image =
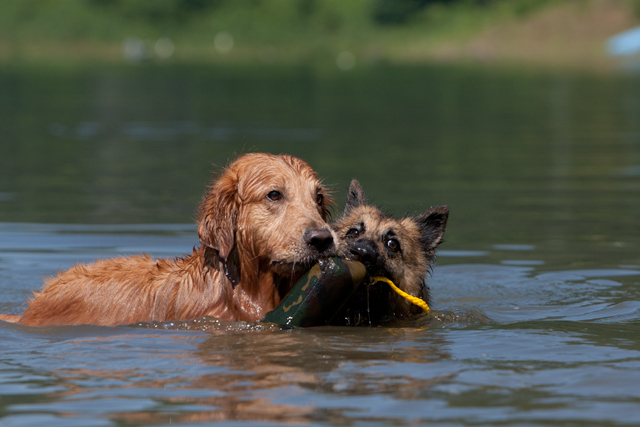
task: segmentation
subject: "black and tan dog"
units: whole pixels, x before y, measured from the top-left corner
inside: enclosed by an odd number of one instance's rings
[[[441,243],[448,217],[448,206],[439,206],[431,209],[419,216],[395,219],[385,214],[375,207],[367,204],[364,192],[358,181],[354,179],[350,184],[347,200],[343,214],[332,226],[339,240],[337,244],[339,253],[345,257],[361,261],[367,268],[367,272],[370,277],[381,276],[391,280],[402,290],[429,303],[429,290],[425,282],[435,256],[435,248]],[[422,309],[406,300],[394,292],[386,283],[379,282],[374,284],[362,285],[348,301],[332,323],[340,325],[355,325],[380,322],[411,317],[421,313]]]

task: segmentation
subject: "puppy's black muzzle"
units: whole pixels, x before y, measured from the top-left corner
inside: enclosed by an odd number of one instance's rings
[[[373,268],[377,267],[379,259],[379,253],[376,244],[372,240],[368,239],[360,239],[355,241],[349,249],[349,251],[354,260],[362,262],[364,264],[368,271]]]

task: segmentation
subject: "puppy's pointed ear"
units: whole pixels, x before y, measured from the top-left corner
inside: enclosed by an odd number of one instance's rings
[[[365,195],[361,185],[356,179],[353,179],[350,184],[347,196],[345,207],[342,215],[347,215],[355,208],[359,206],[363,206],[367,204]]]
[[[449,211],[448,206],[440,206],[433,208],[419,216],[414,218],[420,229],[421,237],[421,242],[425,251],[430,252],[434,250],[442,241],[448,217]]]
[[[234,284],[234,280],[240,277],[239,263],[235,262],[234,249],[240,205],[237,192],[237,175],[231,171],[227,170],[214,184],[204,198],[200,205],[200,219],[198,229],[198,233],[201,244],[205,247],[205,252],[207,260],[218,257],[225,267],[225,273]]]

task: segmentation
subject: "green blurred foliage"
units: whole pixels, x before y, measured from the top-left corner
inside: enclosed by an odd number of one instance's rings
[[[95,60],[118,61],[123,40],[134,37],[144,41],[149,49],[159,38],[169,38],[175,45],[175,53],[171,60],[186,61],[261,61],[265,63],[302,63],[335,61],[337,53],[348,51],[369,62],[384,61],[397,53],[423,50],[426,44],[467,37],[495,23],[517,19],[547,4],[578,0],[0,0],[0,61],[41,60],[64,61],[71,58],[79,62]],[[223,54],[215,51],[213,40],[222,31],[232,35],[234,43],[233,51]]]
[[[639,18],[640,18],[640,0],[631,0],[631,4],[636,16]]]
[[[373,0],[371,4],[373,20],[378,24],[385,25],[393,25],[404,24],[428,6],[439,4],[444,5],[474,7],[483,7],[494,6],[499,3],[505,3],[505,0],[397,0]],[[551,0],[511,0],[509,5],[515,16],[523,16],[537,9]]]
[[[385,25],[394,24],[401,24],[407,22],[412,16],[431,3],[445,3],[457,0],[374,0],[372,4],[372,14],[373,18],[376,23]]]
[[[152,23],[175,22],[184,23],[196,15],[221,4],[225,0],[86,0],[91,6],[95,6],[132,20],[144,20]]]

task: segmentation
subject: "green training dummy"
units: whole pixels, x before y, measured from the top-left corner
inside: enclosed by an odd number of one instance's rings
[[[366,272],[364,265],[357,261],[352,261],[341,258],[334,257],[321,260],[303,275],[293,288],[273,311],[267,313],[263,321],[282,325],[298,327],[320,326],[328,324],[365,278]]]

